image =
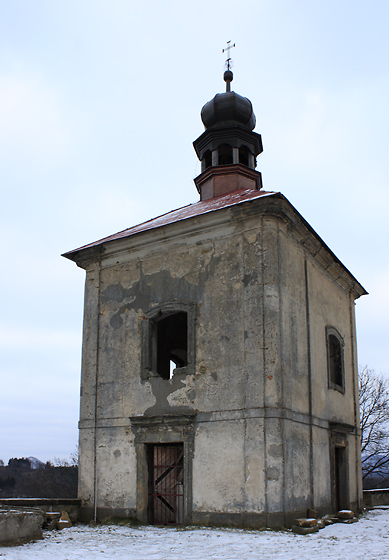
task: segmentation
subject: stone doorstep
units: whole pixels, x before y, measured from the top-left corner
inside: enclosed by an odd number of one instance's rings
[[[318,525],[311,527],[305,527],[294,525],[292,527],[292,532],[303,535],[319,532],[319,527]]]

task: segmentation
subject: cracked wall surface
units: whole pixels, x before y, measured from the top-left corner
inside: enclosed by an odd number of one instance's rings
[[[350,504],[359,504],[361,497],[359,478],[355,375],[355,336],[352,295],[308,251],[295,231],[303,226],[274,212],[268,213],[258,203],[256,213],[253,206],[224,210],[225,222],[213,224],[209,215],[204,229],[187,223],[166,227],[163,237],[156,242],[152,232],[143,233],[144,244],[129,240],[110,245],[97,262],[88,263],[86,280],[80,426],[80,495],[85,505],[135,515],[139,498],[135,443],[130,417],[193,416],[195,433],[191,472],[193,520],[207,520],[207,515],[238,514],[278,515],[287,512],[301,512],[310,506],[323,511],[331,508],[329,433],[331,425],[348,426],[349,480]],[[141,332],[148,313],[167,302],[188,303],[194,305],[194,370],[188,374],[177,371],[169,381],[158,376],[142,376],[142,354],[146,351]],[[325,330],[327,325],[335,326],[344,338],[345,394],[328,389]]]

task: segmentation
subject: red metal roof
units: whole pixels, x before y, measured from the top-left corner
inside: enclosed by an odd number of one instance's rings
[[[104,243],[128,237],[139,233],[157,228],[197,216],[259,198],[263,196],[270,196],[278,193],[270,191],[260,191],[249,189],[241,189],[228,194],[192,204],[183,207],[147,221],[104,238],[63,254],[63,256],[70,258],[75,253],[81,250],[98,246]]]

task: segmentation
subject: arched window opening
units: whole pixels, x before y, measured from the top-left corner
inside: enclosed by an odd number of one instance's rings
[[[212,166],[212,154],[210,150],[208,150],[204,153],[203,158],[205,168],[206,170],[207,168]]]
[[[342,386],[342,369],[341,350],[341,346],[339,341],[335,335],[329,335],[329,360],[330,378],[331,382],[337,385]]]
[[[241,146],[239,149],[239,163],[249,167],[249,149],[245,146]]]
[[[222,144],[218,149],[218,165],[225,165],[232,164],[233,162],[233,152],[232,147],[228,144]]]
[[[341,338],[333,328],[327,329],[327,342],[328,364],[328,371],[329,387],[344,392],[344,376],[343,353],[343,346]]]
[[[153,321],[152,338],[152,369],[164,379],[170,379],[175,368],[181,368],[188,365],[188,326],[187,313],[183,311],[163,314]]]

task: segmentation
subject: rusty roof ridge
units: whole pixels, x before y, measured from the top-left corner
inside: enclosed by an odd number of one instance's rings
[[[73,250],[63,253],[61,256],[68,258],[75,253],[90,248],[100,245],[104,243],[122,239],[130,235],[132,229],[134,235],[146,231],[181,221],[217,210],[253,200],[260,197],[281,194],[281,192],[246,189],[238,189],[235,191],[206,200],[198,201],[170,211],[141,223],[130,227],[95,241],[91,242]],[[184,215],[174,220],[163,222],[162,220],[168,216],[173,217],[175,213],[182,213],[186,209],[203,206],[206,207],[204,211],[197,214]],[[228,202],[224,205],[220,204],[224,198]],[[148,229],[147,224],[155,224]]]

